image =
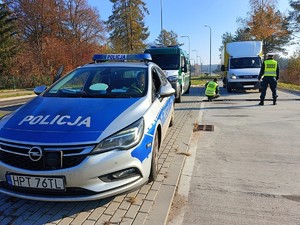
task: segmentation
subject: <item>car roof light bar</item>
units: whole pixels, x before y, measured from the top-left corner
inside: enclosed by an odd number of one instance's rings
[[[146,61],[150,61],[152,60],[151,55],[152,54],[146,53],[142,54],[95,54],[92,59],[92,60],[96,62],[113,61],[139,61],[143,60]]]

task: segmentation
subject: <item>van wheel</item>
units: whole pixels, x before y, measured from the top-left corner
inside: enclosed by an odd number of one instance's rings
[[[189,94],[190,90],[191,82],[189,84],[188,90],[187,88],[186,94]]]
[[[223,88],[226,88],[226,78],[223,78],[222,83],[223,81]]]
[[[179,94],[178,98],[175,99],[176,104],[177,103],[181,103],[182,99],[181,100],[182,97],[181,88]]]
[[[158,154],[159,148],[158,137],[158,133],[157,131],[155,135],[154,144],[152,150],[152,158],[150,172],[149,178],[149,182],[155,181],[157,177],[158,173]]]

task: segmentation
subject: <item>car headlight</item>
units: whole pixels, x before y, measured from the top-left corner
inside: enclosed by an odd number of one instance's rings
[[[93,153],[98,153],[107,151],[115,149],[122,150],[126,150],[131,148],[137,145],[140,141],[143,135],[144,131],[144,119],[142,118],[120,131],[108,137],[100,142],[95,148],[92,152]]]
[[[167,78],[169,82],[176,82],[178,80],[178,76],[168,76]]]
[[[237,76],[234,74],[230,74],[231,79],[237,79]]]

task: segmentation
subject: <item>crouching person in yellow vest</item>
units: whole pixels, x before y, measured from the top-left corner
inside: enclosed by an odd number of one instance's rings
[[[219,86],[217,82],[217,78],[214,78],[214,80],[206,83],[205,86],[205,94],[208,98],[208,101],[211,102],[214,100],[212,99],[218,98],[220,95]]]

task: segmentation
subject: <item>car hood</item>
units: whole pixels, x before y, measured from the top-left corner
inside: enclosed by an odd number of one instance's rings
[[[141,117],[148,108],[148,104],[145,98],[137,99],[139,98],[106,98],[102,99],[94,98],[63,98],[43,97],[39,96],[26,104],[10,115],[4,117],[0,122],[0,139],[3,140],[26,143],[55,144],[78,144],[97,143],[102,139],[129,125]]]
[[[166,77],[173,76],[178,76],[178,70],[164,70],[164,71],[166,75]]]
[[[260,71],[260,68],[243,68],[239,69],[230,69],[230,72],[235,74],[236,75],[258,75]]]

